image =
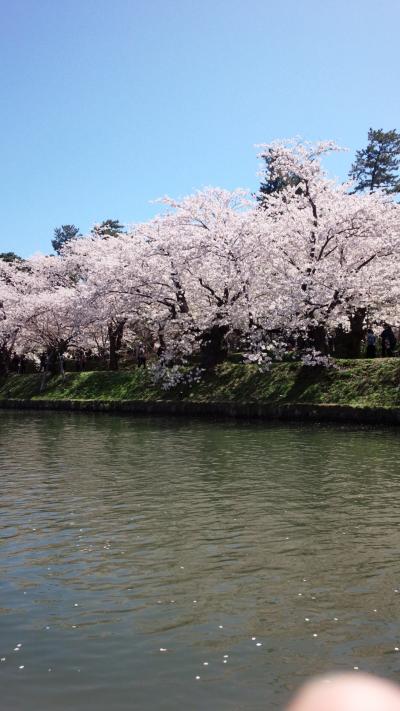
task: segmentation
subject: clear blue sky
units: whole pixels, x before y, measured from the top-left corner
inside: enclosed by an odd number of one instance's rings
[[[13,250],[24,256],[40,251],[49,252],[53,228],[64,223],[75,223],[84,232],[101,219],[117,218],[126,223],[149,218],[156,209],[149,201],[167,193],[179,197],[205,185],[257,188],[257,164],[255,144],[298,134],[310,140],[332,138],[354,150],[365,145],[368,128],[400,128],[399,0],[252,0],[10,0],[0,0],[1,14],[0,41],[1,100],[0,123],[0,146],[2,181],[0,197],[0,251]],[[329,166],[336,175],[345,176],[353,153],[335,158]]]

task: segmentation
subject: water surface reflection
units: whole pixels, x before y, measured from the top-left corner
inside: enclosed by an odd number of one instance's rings
[[[400,667],[399,594],[399,440],[396,431],[192,421],[67,414],[2,412],[0,422],[0,458],[2,493],[0,504],[1,585],[0,596],[0,673],[3,708],[72,709],[250,709],[280,708],[291,689],[310,673],[358,667],[398,679]]]

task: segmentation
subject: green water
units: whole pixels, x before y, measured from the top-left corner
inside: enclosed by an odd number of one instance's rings
[[[72,710],[181,709],[281,709],[294,688],[308,675],[355,667],[400,680],[400,592],[400,440],[396,431],[307,426],[281,426],[53,413],[1,413],[0,418],[0,687],[2,709]]]

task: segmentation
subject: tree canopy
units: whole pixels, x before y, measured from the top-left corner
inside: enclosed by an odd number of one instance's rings
[[[400,193],[400,134],[395,130],[384,131],[380,129],[374,129],[370,128],[368,132],[368,143],[366,148],[357,151],[355,160],[350,170],[350,178],[355,181],[355,192],[366,191],[372,192],[381,189],[389,193]]]
[[[117,368],[119,348],[146,340],[146,347],[157,355],[157,363],[173,368],[189,359],[197,359],[203,367],[211,367],[233,349],[240,349],[246,359],[263,367],[286,354],[309,363],[324,362],[330,337],[339,329],[349,330],[357,314],[367,315],[369,323],[399,323],[400,205],[379,191],[349,193],[348,186],[329,179],[322,166],[323,156],[337,149],[332,142],[306,143],[280,141],[262,147],[261,156],[267,155],[279,175],[296,177],[296,182],[284,181],[279,190],[264,194],[264,210],[246,190],[205,189],[181,199],[163,198],[168,210],[122,234],[119,222],[113,221],[114,234],[101,230],[80,238],[67,240],[58,256],[35,256],[25,261],[23,270],[16,262],[0,262],[0,360],[5,364],[10,351],[36,354],[46,350],[62,354],[75,347],[110,353],[110,365]]]
[[[100,223],[95,225],[94,226],[91,231],[92,235],[105,239],[111,237],[115,237],[124,232],[124,226],[116,219],[107,219]]]
[[[264,162],[262,174],[262,178],[257,196],[257,199],[261,206],[268,206],[268,197],[275,193],[283,190],[288,187],[298,187],[300,180],[299,176],[291,172],[285,173],[282,165],[279,164],[278,158],[272,146],[260,155]]]
[[[67,242],[80,236],[79,228],[72,224],[67,224],[61,226],[54,229],[54,236],[52,240],[52,244],[54,251],[58,254],[60,254],[62,249]]]
[[[22,261],[22,258],[15,253],[11,251],[7,252],[4,252],[0,253],[0,259],[6,262],[10,263],[16,261]]]

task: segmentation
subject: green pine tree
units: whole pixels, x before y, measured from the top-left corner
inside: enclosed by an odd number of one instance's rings
[[[381,189],[388,193],[400,193],[400,177],[399,173],[400,163],[400,135],[396,130],[384,131],[380,129],[375,130],[371,128],[368,132],[368,144],[366,148],[357,151],[355,160],[350,170],[349,176],[355,181],[355,192],[364,191],[372,192],[377,189]]]
[[[54,251],[59,255],[62,249],[62,248],[67,242],[80,236],[79,228],[74,225],[67,224],[60,227],[54,229],[54,237],[52,240],[52,244]]]
[[[23,261],[22,258],[13,252],[9,251],[11,252],[4,252],[0,253],[0,259],[4,261],[9,263],[17,261],[19,262]]]
[[[300,177],[292,173],[287,173],[283,174],[281,170],[276,165],[276,158],[271,150],[269,153],[263,156],[265,163],[265,179],[260,185],[259,191],[257,195],[257,200],[263,207],[269,195],[282,190],[289,186],[296,187],[300,182]],[[297,192],[301,193],[301,188],[299,187]]]
[[[93,236],[98,237],[105,239],[109,237],[115,237],[123,233],[124,227],[118,220],[108,219],[101,223],[96,225],[92,228],[91,232]]]

